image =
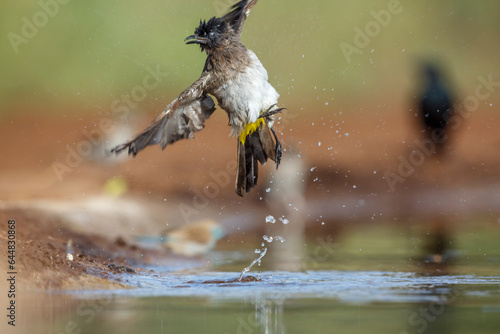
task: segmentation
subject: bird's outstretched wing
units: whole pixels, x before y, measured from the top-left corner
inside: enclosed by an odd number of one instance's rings
[[[215,109],[215,105],[213,99],[205,93],[206,86],[209,79],[210,73],[204,72],[200,78],[182,93],[166,107],[164,111],[159,115],[153,121],[142,133],[132,140],[114,148],[111,152],[118,153],[127,148],[129,154],[135,155],[146,146],[160,144],[163,150],[169,144],[173,143],[181,139],[189,138],[190,139],[194,137],[194,133],[203,129],[205,120],[209,118]]]
[[[237,3],[231,7],[231,11],[226,14],[221,18],[225,21],[231,26],[232,26],[235,32],[240,35],[243,28],[244,23],[249,14],[251,9],[257,2],[257,0],[242,0]]]

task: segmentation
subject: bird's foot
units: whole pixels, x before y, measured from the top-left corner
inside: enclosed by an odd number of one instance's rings
[[[277,104],[273,104],[272,106],[267,109],[268,110],[264,112],[258,117],[261,118],[265,118],[269,117],[286,109],[287,108],[282,108],[272,109],[277,106],[275,105]]]
[[[282,146],[276,134],[274,129],[271,126],[270,128],[274,136],[276,143],[275,152],[275,156],[276,168],[278,169],[282,156],[283,153]]]

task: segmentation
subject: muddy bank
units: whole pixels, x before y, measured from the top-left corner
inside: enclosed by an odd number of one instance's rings
[[[72,227],[66,222],[58,220],[57,216],[48,214],[40,210],[31,208],[1,208],[0,213],[0,238],[2,245],[7,245],[7,221],[15,220],[16,247],[15,252],[15,265],[18,286],[24,290],[38,289],[49,290],[69,289],[126,288],[126,286],[118,281],[108,279],[113,273],[126,271],[132,274],[141,270],[140,265],[160,259],[166,259],[165,255],[159,250],[142,249],[133,244],[127,242],[121,237],[110,237],[98,230],[78,231]],[[0,253],[1,259],[7,259],[7,247],[1,247]],[[2,267],[6,265],[6,261],[2,261]],[[7,272],[6,266],[1,272]]]

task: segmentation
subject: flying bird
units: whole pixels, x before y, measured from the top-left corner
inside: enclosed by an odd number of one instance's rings
[[[269,84],[267,72],[253,51],[247,49],[240,39],[244,24],[252,7],[256,4],[258,0],[242,0],[232,6],[230,11],[222,17],[214,17],[207,21],[201,21],[193,34],[185,39],[187,44],[197,44],[208,55],[200,78],[184,91],[164,109],[142,133],[132,140],[116,147],[111,151],[117,153],[128,148],[128,153],[135,155],[146,146],[160,144],[162,149],[181,139],[194,137],[194,133],[204,128],[204,123],[215,110],[215,104],[211,96],[215,97],[220,107],[226,111],[231,128],[230,135],[237,138],[237,166],[235,188],[237,194],[243,196],[256,186],[258,177],[258,163],[263,165],[270,159],[275,162],[278,169],[282,154],[282,147],[273,128],[274,115],[284,109],[277,106],[279,95],[275,89]]]

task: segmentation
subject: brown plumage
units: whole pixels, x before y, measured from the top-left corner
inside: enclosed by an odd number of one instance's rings
[[[111,151],[117,153],[127,148],[129,154],[135,155],[146,146],[160,144],[162,149],[180,139],[190,139],[194,138],[194,133],[204,128],[204,123],[211,115],[215,109],[215,105],[211,97],[205,96],[201,96],[189,104],[179,107],[174,105],[179,101],[175,99],[142,133],[132,140],[116,147]]]
[[[277,168],[281,160],[282,148],[273,129],[274,115],[284,108],[277,108],[278,93],[268,82],[267,73],[255,54],[244,46],[240,39],[244,23],[252,7],[256,4],[257,0],[242,0],[234,5],[229,13],[221,18],[213,18],[207,21],[200,21],[199,27],[195,30],[195,34],[186,38],[187,44],[198,44],[208,55],[200,78],[168,105],[166,109],[140,134],[132,140],[111,150],[117,153],[127,148],[129,153],[135,155],[146,146],[160,144],[162,149],[180,139],[193,138],[195,132],[203,129],[204,123],[211,115],[215,109],[215,104],[209,94],[216,98],[220,107],[228,113],[231,135],[238,138],[238,163],[235,190],[238,195],[243,196],[256,185],[258,177],[258,163],[264,165],[268,159],[275,161]]]

